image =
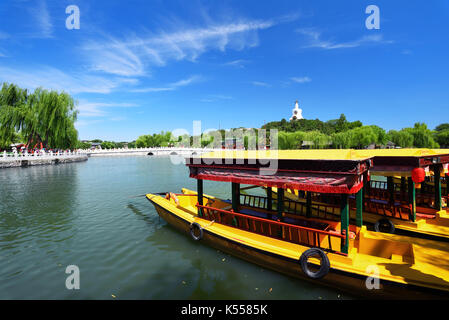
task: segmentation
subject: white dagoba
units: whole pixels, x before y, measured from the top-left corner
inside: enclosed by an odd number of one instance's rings
[[[302,109],[299,108],[298,101],[296,101],[295,106],[292,112],[292,118],[291,116],[290,121],[292,120],[296,120],[303,119],[302,113]]]

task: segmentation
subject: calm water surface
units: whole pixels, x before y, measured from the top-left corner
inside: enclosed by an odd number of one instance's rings
[[[159,218],[153,206],[140,195],[150,192],[180,191],[182,187],[196,189],[195,180],[189,178],[187,168],[183,165],[174,165],[168,157],[110,157],[106,158],[90,158],[87,162],[24,168],[0,169],[0,299],[113,299],[112,294],[118,299],[345,299],[350,297],[336,290],[332,290],[270,271],[238,259],[194,241],[172,228]],[[80,290],[66,290],[65,281],[68,276],[65,272],[67,265],[77,265],[80,271]],[[205,193],[230,199],[230,184],[205,182]]]

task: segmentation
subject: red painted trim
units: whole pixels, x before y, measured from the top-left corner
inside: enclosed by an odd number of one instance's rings
[[[285,182],[278,180],[274,179],[270,180],[266,179],[262,180],[255,178],[243,178],[230,175],[228,176],[221,176],[202,174],[190,174],[191,178],[206,180],[216,181],[221,182],[230,182],[253,185],[257,185],[267,187],[287,188],[306,191],[322,193],[327,193],[350,194],[356,193],[363,187],[363,183],[359,182],[350,188],[346,185],[337,186],[321,185],[317,185],[306,183]]]
[[[227,166],[205,165],[191,164],[187,164],[188,167],[205,168],[223,169],[238,170],[250,170],[257,171],[255,170],[264,171],[269,171],[271,172],[275,169],[269,168],[262,168],[264,167],[257,168],[245,167]],[[289,172],[308,173],[329,174],[351,175],[358,175],[358,173],[354,172],[342,172],[324,171],[320,171],[300,170],[280,169],[276,169],[276,172]],[[363,171],[363,172],[367,170],[366,167]]]
[[[346,239],[346,235],[339,234],[333,233],[326,231],[300,226],[295,225],[277,221],[275,220],[271,220],[258,217],[250,216],[238,213],[233,212],[228,210],[224,210],[212,207],[197,204],[196,206],[199,207],[207,209],[225,213],[230,214],[236,216],[242,217],[247,219],[251,219],[256,221],[265,222],[277,225],[283,226],[290,227],[303,230],[331,236],[343,239]]]

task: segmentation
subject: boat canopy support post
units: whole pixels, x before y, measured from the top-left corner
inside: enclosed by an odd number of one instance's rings
[[[442,195],[441,190],[441,180],[440,176],[441,170],[440,165],[436,164],[438,165],[434,165],[434,179],[435,199],[435,209],[439,211],[442,210],[442,206],[441,195]]]
[[[282,188],[278,188],[277,200],[277,216],[280,221],[284,220],[283,219],[282,215],[284,210],[284,189]]]
[[[349,248],[349,209],[348,194],[342,194],[341,199],[341,233],[345,235],[345,236],[346,237],[341,239],[341,252],[347,254],[348,254]]]
[[[267,187],[267,210],[272,210],[273,198],[272,189],[271,187]]]
[[[232,182],[232,209],[235,211],[233,212],[238,212],[240,207],[240,185],[241,184]]]
[[[197,179],[197,192],[198,204],[201,206],[203,205],[203,180],[201,179]],[[203,216],[203,212],[201,207],[199,209],[198,207],[198,216],[201,217]]]
[[[312,195],[310,191],[307,191],[306,194],[306,217],[310,218],[312,215],[311,208],[312,202]]]
[[[356,224],[358,227],[362,227],[363,223],[363,204],[364,200],[363,195],[363,188],[362,188],[357,192],[356,197]]]
[[[401,199],[401,200],[406,199],[405,196],[407,194],[406,183],[406,177],[401,177],[400,191]]]
[[[365,199],[364,199],[365,197],[368,202],[369,200],[369,190],[370,184],[369,177],[367,173],[364,173],[363,178],[363,185],[362,190],[363,188],[362,208],[364,211],[365,207]]]
[[[446,186],[446,190],[447,202],[449,202],[449,173],[447,173],[445,178]],[[446,203],[446,207],[449,207],[449,203]]]
[[[416,193],[415,184],[410,176],[408,179],[408,190],[410,209],[411,209],[410,220],[414,222],[416,221]]]
[[[387,189],[389,193],[389,201],[390,205],[394,205],[395,200],[394,197],[395,188],[394,181],[392,176],[388,176],[387,179]]]

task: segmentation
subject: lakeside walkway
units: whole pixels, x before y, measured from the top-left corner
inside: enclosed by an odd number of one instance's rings
[[[137,156],[171,156],[175,155],[184,156],[198,155],[207,152],[221,150],[223,149],[201,148],[190,148],[168,147],[162,147],[158,148],[129,148],[82,150],[58,152],[48,152],[42,151],[33,154],[25,152],[26,153],[15,153],[0,152],[0,168],[26,167],[28,166],[52,164],[68,163],[72,162],[87,161],[89,157],[126,156],[134,155]]]
[[[50,152],[40,152],[39,154],[19,153],[11,153],[9,154],[5,152],[0,153],[0,168],[24,167],[38,165],[54,164],[76,162],[82,161],[86,161],[88,157],[86,153],[79,151],[67,151],[65,152],[60,152],[56,153]]]
[[[174,155],[187,156],[194,155],[214,151],[222,150],[223,149],[203,148],[192,148],[170,147],[157,147],[155,148],[127,148],[105,149],[84,150],[80,150],[80,152],[85,153],[90,157],[103,156],[127,156],[125,155],[160,156]]]

